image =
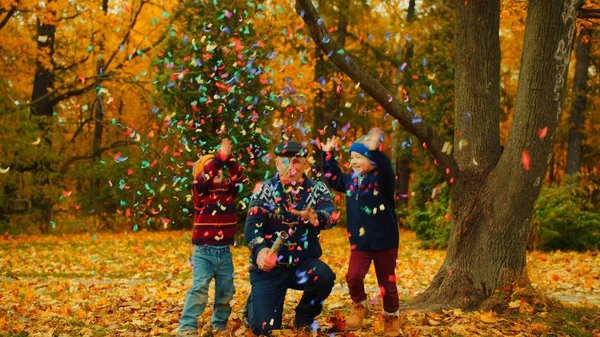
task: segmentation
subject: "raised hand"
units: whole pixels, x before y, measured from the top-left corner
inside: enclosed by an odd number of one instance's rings
[[[322,145],[322,150],[326,152],[329,152],[334,150],[337,144],[339,138],[336,136],[332,136],[331,138],[327,138],[326,142],[323,144]]]
[[[222,158],[228,158],[232,151],[232,144],[230,139],[226,138],[224,138],[221,142],[220,148],[219,150],[221,154]]]
[[[381,136],[383,135],[383,131],[381,129],[377,128],[372,128],[369,132],[367,138],[364,143],[367,148],[371,151],[372,151],[379,149]]]
[[[315,210],[308,206],[305,210],[299,211],[295,209],[291,209],[290,212],[292,214],[309,221],[309,222],[315,226],[319,225],[318,224],[318,216]]]

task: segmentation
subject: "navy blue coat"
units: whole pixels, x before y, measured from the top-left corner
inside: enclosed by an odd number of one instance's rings
[[[335,210],[332,200],[330,191],[324,183],[312,180],[305,176],[302,185],[302,195],[294,209],[303,210],[309,206],[317,212],[319,222],[316,226],[293,215],[288,210],[289,204],[278,175],[266,181],[261,185],[260,190],[252,196],[245,225],[245,238],[251,251],[250,261],[252,268],[256,268],[256,258],[259,251],[263,248],[272,246],[279,232],[286,231],[289,237],[284,247],[279,250],[278,257],[278,265],[285,266],[293,266],[308,258],[318,258],[323,254],[319,241],[320,230],[334,226],[337,219],[331,215]]]
[[[347,174],[342,172],[332,153],[324,153],[324,173],[331,188],[346,195],[346,208],[347,230],[352,250],[363,251],[375,251],[399,247],[399,234],[397,217],[395,211],[395,175],[390,161],[384,153],[376,150],[369,152],[367,157],[374,163],[376,167],[364,175],[361,182],[357,174]]]

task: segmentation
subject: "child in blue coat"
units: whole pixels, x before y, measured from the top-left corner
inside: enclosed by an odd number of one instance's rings
[[[354,310],[346,321],[347,329],[356,330],[361,329],[363,319],[368,315],[367,296],[364,289],[364,278],[370,267],[371,262],[374,262],[377,279],[383,296],[384,318],[384,336],[399,336],[399,304],[395,273],[396,261],[398,255],[399,239],[398,221],[395,212],[395,175],[390,161],[386,155],[379,150],[382,133],[381,129],[372,129],[367,136],[361,137],[350,146],[350,166],[353,173],[343,173],[332,152],[338,140],[335,136],[327,140],[323,146],[324,162],[324,173],[331,188],[346,195],[347,230],[351,248],[348,272],[346,278],[351,298],[354,303]]]

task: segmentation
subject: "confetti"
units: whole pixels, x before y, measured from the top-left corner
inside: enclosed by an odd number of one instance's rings
[[[528,171],[530,168],[530,156],[528,151],[523,151],[521,155],[521,157],[522,165],[525,171]]]

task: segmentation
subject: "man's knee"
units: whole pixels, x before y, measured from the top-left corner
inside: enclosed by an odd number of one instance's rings
[[[335,273],[328,268],[327,270],[323,271],[319,278],[320,278],[320,284],[325,287],[333,288],[335,281],[336,277]]]

